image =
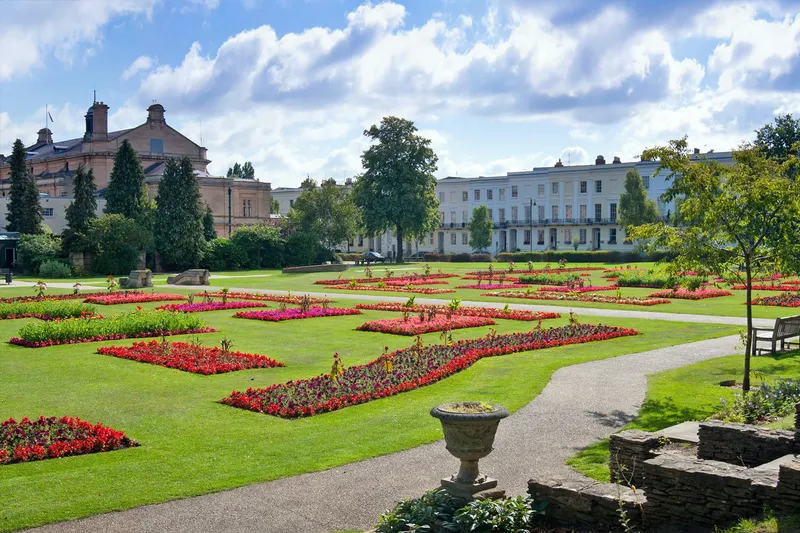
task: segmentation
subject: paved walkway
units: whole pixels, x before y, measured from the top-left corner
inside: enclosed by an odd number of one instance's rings
[[[405,451],[324,471],[297,476],[202,496],[95,516],[78,521],[55,524],[36,529],[42,533],[75,533],[89,531],[137,532],[190,532],[200,533],[244,531],[326,533],[333,530],[367,528],[375,524],[380,513],[401,498],[413,497],[438,485],[438,480],[457,471],[457,461],[446,452],[443,441]],[[564,460],[580,449],[610,434],[634,418],[647,390],[646,375],[734,353],[739,337],[732,336],[665,348],[566,367],[557,371],[542,393],[526,406],[500,424],[494,452],[481,462],[483,471],[496,477],[510,494],[525,494],[527,480],[534,474],[585,479],[564,464]]]

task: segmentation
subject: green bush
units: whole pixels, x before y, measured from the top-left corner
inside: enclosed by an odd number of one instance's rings
[[[774,420],[788,415],[795,412],[795,404],[800,401],[800,382],[789,379],[784,380],[777,380],[771,383],[763,382],[758,389],[751,390],[747,395],[735,394],[733,400],[729,401],[722,399],[720,408],[711,418],[717,418],[729,422],[755,424],[761,422]]]
[[[617,285],[623,287],[640,287],[663,288],[676,288],[680,283],[680,279],[676,276],[663,273],[654,273],[649,271],[645,272],[639,271],[622,271],[617,280]]]
[[[381,533],[421,532],[432,533],[444,532],[443,522],[450,519],[458,508],[458,502],[444,490],[438,489],[424,493],[420,498],[403,500],[396,505],[394,509],[384,512],[380,517],[376,532]]]
[[[360,261],[363,257],[363,253],[339,253],[335,255],[337,255],[341,261]]]
[[[32,316],[45,319],[54,319],[77,318],[83,316],[90,316],[94,315],[96,311],[96,307],[92,305],[86,304],[73,300],[42,300],[38,301],[33,301],[0,303],[0,319],[6,319],[16,317]]]
[[[245,263],[241,266],[247,269],[270,268],[278,268],[284,265],[284,255],[285,241],[280,238],[278,229],[264,224],[256,224],[248,226],[243,226],[234,231],[230,238],[230,242],[245,251],[246,257]]]
[[[427,262],[450,262],[452,258],[452,254],[448,254],[430,253],[426,252],[424,255],[424,260]]]
[[[654,262],[669,259],[669,255],[665,252],[647,255],[634,251],[602,250],[592,251],[575,251],[565,250],[563,251],[525,252],[505,252],[498,254],[497,260],[503,262],[525,262],[529,261],[540,262],[557,262],[562,259],[567,259],[568,262],[587,263],[599,262],[604,263]]]
[[[60,261],[53,259],[49,259],[42,263],[39,267],[38,273],[40,277],[53,279],[56,278],[69,278],[73,274],[70,266]]]
[[[201,267],[211,271],[234,270],[241,269],[248,261],[247,252],[240,247],[233,243],[228,238],[215,238],[207,244],[206,252],[201,262]]]
[[[138,267],[141,253],[152,242],[152,235],[135,220],[127,218],[120,214],[107,214],[102,217],[90,221],[87,238],[95,251],[92,269],[95,273],[107,275],[112,274],[125,274]]]
[[[312,234],[304,232],[297,232],[288,239],[285,245],[284,260],[285,266],[303,266],[317,263],[317,256],[327,257],[330,256],[330,252],[320,248],[323,248],[316,237]],[[330,259],[324,259],[320,262],[329,260]]]
[[[575,273],[553,273],[551,274],[539,274],[523,275],[519,277],[520,283],[554,285],[562,285],[579,280],[580,278],[579,274]]]
[[[41,264],[47,261],[56,259],[61,253],[61,241],[59,237],[49,234],[36,235],[22,234],[17,249],[17,265],[25,274],[37,274]]]

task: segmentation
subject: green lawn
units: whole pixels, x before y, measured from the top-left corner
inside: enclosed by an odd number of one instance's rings
[[[466,370],[429,387],[308,419],[287,420],[228,407],[216,402],[233,390],[310,377],[330,370],[333,352],[339,352],[345,365],[361,364],[378,357],[386,344],[392,349],[410,345],[410,338],[354,331],[355,326],[367,319],[392,316],[383,312],[369,312],[364,315],[270,323],[230,318],[231,310],[201,314],[208,324],[219,329],[219,333],[196,336],[207,346],[227,337],[234,341],[234,349],[265,354],[287,363],[285,368],[250,370],[214,376],[202,376],[95,354],[97,343],[34,349],[5,345],[0,356],[0,419],[61,415],[77,416],[122,430],[141,443],[140,447],[121,451],[0,467],[0,530],[11,530],[195,495],[332,467],[441,439],[440,424],[427,414],[433,404],[469,398],[499,403],[515,412],[540,393],[554,371],[563,366],[733,333],[736,328],[715,325],[636,320],[607,319],[602,323],[637,328],[643,335],[601,342],[603,346],[576,345],[486,359]],[[0,337],[7,339],[15,333],[25,320],[0,321]],[[500,321],[495,329],[500,333],[530,329],[531,323]],[[473,338],[487,334],[489,327],[454,331],[454,339]],[[0,296],[31,293],[31,289],[3,289]],[[135,308],[129,305],[100,308],[103,313]],[[424,336],[425,344],[438,342],[438,333]],[[546,322],[546,326],[564,325],[566,318]],[[352,306],[356,301],[342,300],[339,305]]]
[[[707,361],[659,373],[649,377],[647,395],[636,419],[623,429],[640,429],[646,431],[656,431],[689,420],[702,420],[707,418],[720,406],[720,398],[732,398],[734,393],[732,389],[720,387],[719,383],[725,380],[734,379],[741,383],[742,356],[732,356]],[[570,466],[587,476],[600,481],[610,481],[608,462],[609,456],[608,440],[604,439],[579,452],[567,461]],[[766,379],[785,378],[800,379],[800,351],[789,353],[752,358],[752,369],[763,374]],[[787,429],[793,428],[794,420],[792,415],[769,425],[774,428]],[[754,387],[760,382],[755,381]]]

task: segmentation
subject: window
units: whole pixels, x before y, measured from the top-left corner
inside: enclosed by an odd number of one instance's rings
[[[501,201],[505,200],[505,190],[504,188],[500,188],[499,191],[499,200],[501,200]]]
[[[552,207],[551,205],[551,210],[552,220],[558,220],[559,216],[559,206],[557,205],[553,205]]]
[[[644,185],[645,189],[649,189],[650,183],[650,176],[644,176],[642,178]]]
[[[545,207],[543,206],[538,206],[538,219],[539,221],[543,221],[545,218]]]
[[[463,232],[461,233],[462,237],[462,245],[468,245],[468,236],[469,236],[468,232]]]
[[[518,207],[516,206],[512,206],[511,211],[511,217],[512,221],[517,221],[518,219]]]
[[[538,194],[539,197],[543,197],[545,193],[545,185],[543,184],[538,184],[537,190]]]
[[[579,243],[582,244],[586,244],[587,233],[587,229],[580,229],[579,232]]]
[[[538,230],[537,244],[542,245],[544,244],[545,240],[545,231],[543,230]]]
[[[462,200],[463,202],[467,202],[468,200],[468,192],[466,191],[462,191]]]
[[[610,228],[609,231],[609,238],[608,243],[611,244],[616,244],[617,238],[617,232],[616,228]]]
[[[358,237],[358,245],[359,247],[363,246],[364,239],[362,234],[359,234]]]
[[[354,242],[351,238],[349,241],[348,239],[348,247],[350,247],[354,246]]]
[[[524,208],[525,220],[529,222],[533,219],[532,218],[531,206],[525,206]]]
[[[469,223],[469,216],[468,211],[462,211],[462,224],[466,224]]]
[[[445,222],[445,213],[440,211],[440,222],[443,226]]]
[[[512,186],[511,188],[511,192],[512,198],[517,198],[518,196],[518,186]]]
[[[581,221],[585,221],[587,217],[587,205],[583,204],[579,206],[579,217]]]
[[[474,194],[474,200],[476,201],[480,201],[480,191],[479,189],[475,189]]]
[[[505,222],[505,210],[504,208],[500,208],[499,211],[499,222],[501,223]]]
[[[595,192],[598,193],[602,193],[602,181],[600,180],[596,180],[595,183]]]
[[[552,185],[552,194],[558,194],[559,192],[559,183],[557,182],[553,182]]]
[[[445,196],[444,192],[440,192],[438,194],[440,204],[445,202]]]
[[[531,243],[531,230],[525,230],[524,233],[524,239],[523,244],[530,245]]]
[[[456,222],[456,213],[455,211],[451,211],[450,214],[451,215],[450,220],[451,224],[453,224],[453,226]]]
[[[491,189],[487,189],[487,200],[493,200],[493,190]]]
[[[243,206],[242,216],[245,217],[252,217],[251,200],[249,199],[243,199],[243,203],[242,208]]]
[[[434,233],[431,233],[429,243],[431,245],[435,244],[434,243]]]
[[[595,209],[594,218],[598,220],[602,219],[602,204],[595,204]]]
[[[294,200],[292,199],[290,199],[289,204],[290,204],[290,208],[292,208],[294,203]]]
[[[163,139],[151,138],[150,141],[150,153],[164,153],[164,143]]]
[[[568,205],[566,206],[565,207],[566,212],[565,214],[565,218],[569,220],[570,219],[572,219],[573,215],[573,207],[572,205]]]
[[[587,181],[580,181],[580,193],[585,194],[587,193]]]
[[[611,203],[610,206],[610,218],[612,222],[616,222],[617,210],[617,204],[615,203]]]
[[[488,216],[489,220],[493,220],[493,211],[490,207],[487,211],[488,211]]]
[[[457,236],[455,232],[451,232],[450,235],[451,239],[451,245],[456,245],[457,241]]]
[[[43,208],[43,216],[46,217],[53,217],[54,215],[54,208]]]
[[[569,229],[565,229],[564,232],[564,243],[566,244],[570,244],[572,243],[571,230]]]

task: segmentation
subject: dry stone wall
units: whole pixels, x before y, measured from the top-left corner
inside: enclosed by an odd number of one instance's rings
[[[795,453],[795,434],[791,431],[772,430],[756,426],[740,424],[728,424],[718,421],[711,421],[700,424],[699,431],[699,443],[697,453],[698,458],[719,461],[751,467],[761,465],[788,454]]]

